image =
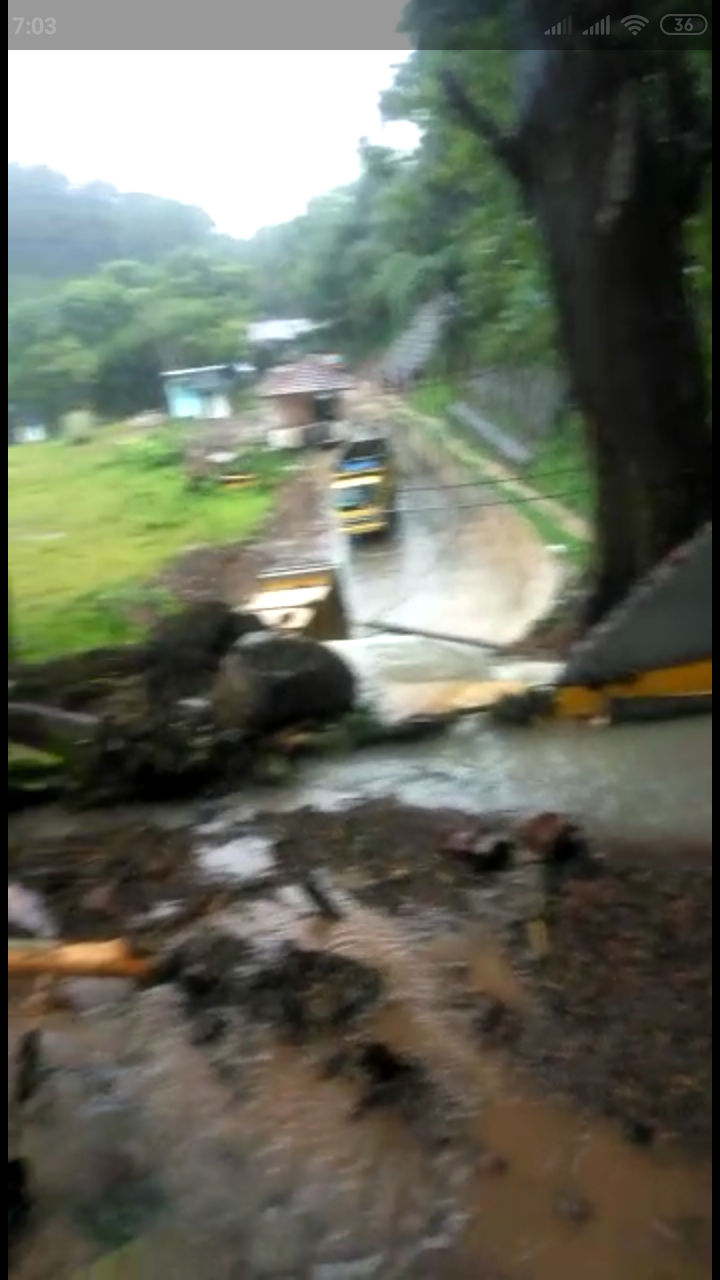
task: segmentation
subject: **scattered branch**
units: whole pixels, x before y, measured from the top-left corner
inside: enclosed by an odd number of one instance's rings
[[[14,977],[25,977],[45,975],[68,977],[93,977],[138,979],[147,977],[153,966],[147,958],[137,956],[122,940],[85,943],[58,943],[23,939],[19,941],[8,940],[8,975]]]

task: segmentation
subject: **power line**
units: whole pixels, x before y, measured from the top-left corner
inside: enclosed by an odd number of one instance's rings
[[[480,478],[473,480],[458,482],[430,482],[426,484],[415,484],[411,483],[406,486],[408,491],[416,492],[423,492],[431,490],[453,490],[471,488],[489,488],[505,485],[520,485],[528,487],[539,481],[552,480],[558,477],[575,476],[588,481],[588,474],[580,468],[563,468],[542,473],[530,473],[525,476],[514,473],[496,477]]]
[[[532,487],[539,482],[553,480],[560,477],[575,477],[583,479],[588,487],[594,483],[594,479],[585,469],[575,466],[544,471],[526,473],[510,472],[500,476],[453,482],[431,481],[419,484],[410,482],[405,487],[407,492],[446,491],[476,488],[494,488],[506,486],[514,486]],[[680,479],[697,476],[697,468],[681,468],[675,474],[672,481],[668,481],[663,487],[671,489]]]
[[[494,500],[490,500],[483,498],[475,502],[459,503],[449,510],[447,506],[441,504],[433,506],[403,506],[403,511],[412,514],[422,514],[436,512],[448,513],[465,510],[484,510],[496,507],[513,507],[526,504],[549,502],[559,502],[578,498],[577,491],[565,490],[547,493],[527,494],[517,494]],[[568,511],[568,515],[574,515],[573,511]]]

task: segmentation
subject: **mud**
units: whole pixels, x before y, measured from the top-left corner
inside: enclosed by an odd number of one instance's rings
[[[281,488],[275,508],[251,542],[213,547],[202,546],[190,548],[165,570],[157,584],[168,591],[183,604],[221,600],[232,605],[242,605],[254,591],[258,574],[305,561],[326,562],[332,559],[331,533],[326,514],[327,455],[321,453],[304,466]]]
[[[151,823],[119,821],[99,828],[87,827],[87,834],[8,841],[8,876],[40,896],[57,935],[67,940],[94,940],[121,935],[129,929],[163,933],[168,923],[176,927],[179,919],[195,918],[231,899],[231,890],[209,876],[199,876],[191,834],[184,830],[165,830]]]
[[[139,994],[96,983],[63,984],[76,1012],[44,1017],[46,1084],[22,1141],[36,1180],[36,1213],[9,1272],[21,1277],[72,1276],[93,1259],[124,1245],[130,1266],[156,1274],[333,1279],[354,1276],[607,1280],[706,1280],[711,1274],[712,849],[607,839],[567,865],[559,881],[519,839],[516,816],[425,810],[380,800],[327,813],[312,809],[245,815],[208,811],[195,831],[105,822],[82,838],[32,839],[29,821],[9,840],[10,867],[38,890],[67,936],[106,936],[131,919],[164,950],[224,932],[277,991],[319,1002],[329,1017],[294,1020],[247,1000],[248,983],[227,987],[229,965],[201,970],[203,999],[189,1002],[181,981]],[[512,837],[513,855],[498,871],[456,855],[459,847],[499,830]],[[19,1004],[29,992],[14,986],[9,1007],[9,1054],[31,1016]],[[321,918],[304,885],[319,870],[339,918]],[[327,993],[356,995],[371,974],[365,999],[341,1016]],[[247,872],[258,847],[265,853],[257,876]]]

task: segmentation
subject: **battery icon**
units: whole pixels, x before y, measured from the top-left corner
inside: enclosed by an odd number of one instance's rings
[[[663,16],[660,23],[660,28],[663,34],[670,36],[701,36],[708,30],[708,20],[703,14],[671,14]]]

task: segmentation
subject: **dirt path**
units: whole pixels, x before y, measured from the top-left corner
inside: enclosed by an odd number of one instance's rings
[[[590,527],[587,521],[571,512],[556,500],[545,498],[529,485],[517,479],[509,468],[483,454],[482,459],[482,471],[487,477],[496,481],[511,495],[520,499],[532,501],[535,509],[546,513],[561,529],[574,538],[585,541],[590,535]],[[381,421],[391,415],[420,424],[435,431],[439,420],[420,413],[399,396],[382,392],[369,385],[358,389],[356,404],[360,412],[371,418]]]
[[[235,605],[241,605],[252,592],[258,575],[288,565],[315,561],[326,562],[332,559],[328,522],[324,517],[326,480],[329,463],[327,454],[308,455],[294,477],[287,481],[280,492],[277,504],[268,519],[251,542],[212,547],[202,546],[187,551],[165,570],[159,584],[183,602],[219,600]]]

